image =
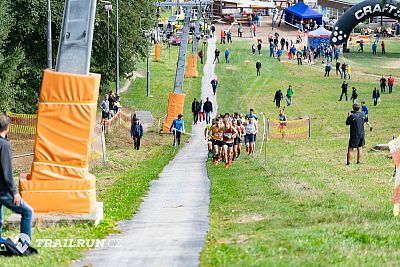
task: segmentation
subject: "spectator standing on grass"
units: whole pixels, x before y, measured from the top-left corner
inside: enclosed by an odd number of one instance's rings
[[[262,66],[262,65],[259,59],[256,63],[256,69],[257,73],[256,71],[257,76],[260,76],[260,70]]]
[[[290,84],[287,90],[286,99],[288,107],[289,106],[293,105],[292,104],[294,93],[294,91],[291,85]]]
[[[31,240],[32,236],[32,228],[33,210],[21,197],[15,184],[14,180],[12,162],[12,153],[11,146],[7,138],[9,130],[10,120],[5,114],[0,114],[0,207],[5,206],[13,212],[21,215],[21,220],[20,233],[27,235]],[[1,228],[3,220],[3,209],[0,208],[0,239],[1,237]],[[28,243],[30,243],[29,239]]]
[[[114,114],[114,105],[116,100],[115,95],[113,91],[110,91],[108,99],[109,105],[109,109],[111,113],[111,116],[115,115]]]
[[[372,54],[375,55],[376,55],[377,51],[376,53],[377,47],[377,46],[375,42],[372,44]]]
[[[300,50],[298,50],[296,56],[297,54],[297,61],[298,65],[302,65],[302,54]]]
[[[344,61],[341,66],[341,78],[346,79],[347,77],[347,65]]]
[[[331,64],[330,60],[327,60],[325,67],[325,73],[324,77],[329,77],[330,72],[332,68],[332,64]]]
[[[200,107],[200,103],[195,97],[194,100],[192,103],[192,108],[193,118],[193,122],[196,126],[198,119],[198,118]]]
[[[336,69],[336,74],[338,77],[339,73],[341,77],[342,76],[341,67],[340,69],[341,65],[341,64],[338,60],[335,65]]]
[[[218,85],[218,81],[215,77],[212,81],[211,79],[212,90],[213,88],[213,94],[216,95],[216,93]]]
[[[227,43],[232,43],[232,32],[229,30],[228,29],[227,36]]]
[[[372,94],[372,97],[374,101],[374,106],[377,106],[380,96],[380,94],[379,90],[375,87]]]
[[[258,54],[261,55],[262,44],[262,40],[261,43],[259,39],[257,46]]]
[[[368,120],[369,115],[369,111],[367,106],[366,105],[364,101],[361,102],[362,106],[361,107],[362,111],[365,115],[365,122],[369,127],[371,132],[373,129],[373,128],[371,124],[369,122],[369,118]]]
[[[175,118],[170,128],[170,133],[171,131],[174,135],[174,141],[173,146],[177,145],[180,146],[181,136],[182,133],[185,133],[184,122],[182,118],[183,118],[183,115],[181,114],[180,113],[176,119]]]
[[[365,134],[364,130],[365,114],[362,112],[360,112],[360,106],[354,103],[352,111],[348,113],[348,116],[346,120],[346,125],[350,125],[350,136],[347,155],[347,165],[350,165],[352,158],[353,149],[357,148],[357,164],[361,163],[362,157],[362,150],[365,143]]]
[[[282,50],[284,50],[286,40],[285,42],[285,38],[282,37],[280,41],[281,49]]]
[[[390,94],[392,93],[395,80],[393,76],[391,74],[387,80],[388,81],[389,93]]]
[[[241,37],[243,36],[243,27],[241,23],[239,23],[238,26],[238,37],[242,38]]]
[[[353,104],[356,104],[357,99],[358,95],[357,91],[355,87],[352,87],[352,94],[350,100],[354,101],[353,102]]]
[[[102,120],[106,120],[109,119],[110,115],[109,103],[108,99],[108,95],[106,93],[104,97],[104,98],[100,105],[100,107],[102,111]]]
[[[381,41],[381,48],[382,54],[383,54],[387,53],[385,51],[385,45],[384,41]]]
[[[347,95],[348,89],[348,83],[345,81],[344,80],[341,86],[341,93],[339,101],[342,101],[343,94],[346,98],[346,101],[348,101],[348,93]]]
[[[255,45],[253,43],[252,45],[252,54],[254,55],[256,51]]]
[[[283,99],[283,94],[281,90],[279,90],[281,89],[277,90],[274,97],[274,101],[275,103],[277,108],[280,108],[280,104]]]
[[[274,46],[273,42],[270,42],[269,48],[270,52],[270,57],[275,57],[274,53],[275,51],[275,44]]]
[[[364,47],[364,43],[362,39],[359,44],[360,48],[359,47],[358,53],[360,53],[361,51],[361,54],[364,50],[363,51]]]
[[[225,57],[226,63],[227,63],[231,62],[229,60],[230,52],[228,48],[226,48],[225,53]]]
[[[351,78],[351,67],[349,63],[346,64],[347,68],[347,76],[350,81]]]
[[[216,48],[214,52],[215,57],[213,61],[213,65],[215,62],[216,60],[219,64],[219,58],[220,52],[218,48]]]
[[[386,77],[385,79],[383,75],[380,80],[380,83],[381,93],[385,92],[386,88]]]
[[[283,53],[284,52],[280,49],[278,49],[277,54],[277,58],[280,63],[281,61],[281,57]]]
[[[200,50],[198,53],[198,55],[201,61],[201,64],[203,64],[203,50]]]
[[[206,115],[206,122],[208,125],[211,121],[211,114],[213,111],[213,107],[212,103],[209,99],[209,97],[207,97],[205,102],[204,103],[203,108]]]
[[[220,35],[221,41],[220,39],[220,44],[225,44],[226,42],[225,43],[226,32],[223,30],[221,30]]]
[[[138,150],[140,149],[141,139],[143,137],[144,133],[143,127],[138,118],[134,117],[133,116],[130,133],[132,139],[133,137],[134,145],[134,149]]]

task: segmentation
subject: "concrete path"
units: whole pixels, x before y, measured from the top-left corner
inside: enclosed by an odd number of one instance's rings
[[[131,83],[138,78],[145,77],[142,74],[137,71],[132,71],[129,76],[129,77],[126,81],[124,85],[120,90],[120,93],[126,92],[130,87]]]
[[[165,167],[158,180],[152,182],[150,191],[141,206],[139,211],[132,220],[121,222],[120,227],[124,234],[109,236],[108,240],[117,239],[121,240],[118,248],[100,248],[92,249],[80,262],[75,262],[72,266],[138,266],[142,267],[153,266],[161,267],[168,266],[198,266],[200,253],[204,245],[206,235],[209,227],[208,220],[209,195],[210,185],[206,170],[207,146],[203,136],[204,123],[193,127],[191,139],[178,153],[174,159]],[[213,54],[215,47],[215,40],[210,40],[207,61],[205,67],[205,75],[203,79],[202,98],[212,95],[210,81],[214,77]],[[192,118],[186,118],[187,124]]]

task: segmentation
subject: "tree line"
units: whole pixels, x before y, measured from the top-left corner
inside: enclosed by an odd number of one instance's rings
[[[46,47],[47,37],[47,0],[0,0],[0,95],[0,111],[8,111],[20,113],[36,113],[43,73],[46,67],[47,51]],[[119,4],[119,29],[120,51],[120,70],[121,76],[135,69],[135,64],[146,55],[146,41],[141,29],[152,29],[156,24],[155,8],[152,0],[121,0]],[[116,28],[115,23],[115,1],[111,0],[113,7],[108,25],[108,15],[104,8],[104,3],[98,1],[96,15],[90,72],[100,73],[102,77],[101,90],[108,90],[111,82],[115,82],[115,64],[116,60],[115,43]],[[53,67],[54,69],[58,47],[64,7],[64,1],[58,0],[51,0],[52,10],[52,25]]]

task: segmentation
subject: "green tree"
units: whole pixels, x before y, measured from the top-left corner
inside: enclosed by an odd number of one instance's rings
[[[14,99],[15,97],[15,91],[13,88],[12,84],[15,79],[17,75],[17,66],[21,63],[23,56],[22,50],[17,47],[9,53],[5,52],[5,47],[7,43],[7,39],[10,33],[10,30],[13,24],[13,20],[9,15],[9,9],[7,4],[8,0],[0,0],[0,95],[2,96],[0,99],[0,111],[10,111],[14,107],[15,103]]]
[[[11,13],[16,22],[8,39],[7,47],[8,53],[20,47],[24,53],[25,57],[19,69],[17,81],[14,85],[15,91],[15,102],[14,109],[19,112],[36,112],[43,72],[46,67],[46,54],[47,6],[45,0],[17,0],[9,2]],[[120,60],[120,70],[121,76],[134,70],[136,62],[145,56],[146,46],[146,41],[140,29],[140,23],[144,29],[154,28],[155,22],[155,9],[152,1],[144,0],[120,0],[119,11]],[[104,8],[104,3],[98,1],[95,25],[91,65],[91,71],[102,74],[102,88],[108,89],[110,83],[115,81],[115,64],[116,60],[115,49],[115,0],[111,0],[113,7],[110,20],[110,44],[108,48],[107,35],[107,14]],[[53,68],[55,64],[55,60],[59,41],[64,5],[64,1],[52,0]]]

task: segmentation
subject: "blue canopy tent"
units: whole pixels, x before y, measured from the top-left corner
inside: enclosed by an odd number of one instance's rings
[[[308,47],[311,48],[316,48],[319,46],[321,47],[323,44],[328,45],[330,44],[330,40],[331,32],[327,30],[321,25],[317,30],[312,31],[307,34],[308,38]]]
[[[322,25],[322,19],[323,15],[313,10],[307,5],[302,2],[298,2],[297,4],[285,9],[285,23],[295,27],[299,29],[300,21],[308,19],[311,19],[315,21],[317,25]]]

